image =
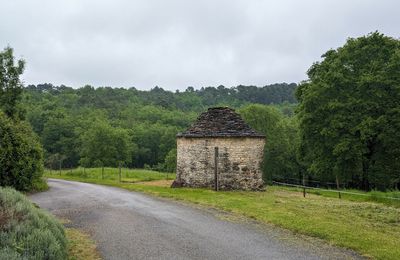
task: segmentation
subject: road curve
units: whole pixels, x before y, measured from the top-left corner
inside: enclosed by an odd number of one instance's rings
[[[52,179],[48,180],[50,191],[35,194],[29,197],[41,207],[47,209],[58,217],[67,218],[72,222],[68,225],[86,230],[97,243],[99,251],[104,259],[253,259],[360,259],[358,255],[350,251],[333,247],[313,239],[303,239],[285,231],[276,228],[248,223],[235,223],[218,218],[216,212],[198,209],[176,202],[155,198],[139,193],[106,186]]]

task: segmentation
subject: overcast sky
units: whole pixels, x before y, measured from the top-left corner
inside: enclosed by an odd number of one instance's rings
[[[80,87],[86,84],[97,86],[130,87],[134,86],[139,89],[149,89],[157,85],[169,90],[184,89],[188,86],[196,87],[224,85],[229,87],[241,84],[261,86],[278,82],[297,82],[306,79],[306,70],[328,49],[342,46],[348,37],[357,37],[376,30],[395,38],[400,38],[400,1],[396,0],[278,0],[274,1],[246,0],[108,0],[0,0],[0,48],[9,45],[14,48],[16,56],[26,60],[26,70],[23,76],[25,84],[49,83]]]

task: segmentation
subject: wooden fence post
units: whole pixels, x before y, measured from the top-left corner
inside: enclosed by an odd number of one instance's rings
[[[338,192],[339,199],[341,199],[341,195],[339,183],[338,175],[336,175],[336,184]]]
[[[104,166],[102,166],[102,169],[101,174],[103,180],[104,178]]]
[[[119,182],[121,182],[121,163],[119,163]]]
[[[306,197],[306,193],[305,180],[305,173],[303,173],[303,182],[302,180],[303,184],[303,197],[305,198]]]
[[[215,191],[218,191],[219,190],[218,175],[218,156],[219,150],[218,152],[218,147],[215,147],[214,160],[215,167],[214,168],[214,173]]]

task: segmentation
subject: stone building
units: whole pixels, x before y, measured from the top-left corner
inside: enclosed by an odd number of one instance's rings
[[[261,167],[265,140],[265,136],[250,128],[234,110],[226,107],[218,107],[214,108],[209,108],[207,112],[202,113],[194,124],[187,131],[177,134],[177,175],[172,187],[206,187],[227,190],[233,189],[248,190],[258,190],[263,188],[263,184]]]

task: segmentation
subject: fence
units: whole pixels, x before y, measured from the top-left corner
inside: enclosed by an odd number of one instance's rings
[[[340,199],[342,194],[347,194],[351,195],[362,196],[373,198],[385,199],[399,201],[400,203],[400,198],[395,197],[377,196],[371,196],[370,194],[366,194],[354,192],[352,192],[344,190],[326,189],[308,186],[286,183],[282,182],[272,181],[273,184],[278,185],[292,187],[299,188],[303,190],[303,195],[305,198],[307,189],[312,190],[316,190],[328,192],[337,193]]]
[[[144,181],[159,180],[172,180],[176,178],[173,174],[166,172],[160,172],[151,170],[128,168],[124,167],[121,163],[120,167],[112,168],[114,167],[109,167],[87,168],[83,167],[64,169],[60,169],[54,170],[50,169],[46,169],[46,171],[49,176],[56,175],[66,175],[70,177],[83,178],[85,179],[88,178],[106,180],[115,180],[121,182],[132,183]]]

